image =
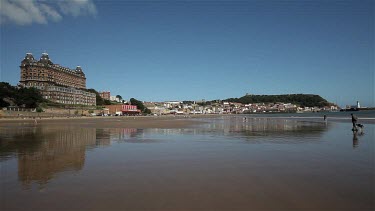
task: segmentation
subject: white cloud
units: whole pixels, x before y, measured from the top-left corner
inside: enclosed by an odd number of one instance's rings
[[[41,4],[40,7],[41,11],[43,11],[46,15],[47,16],[53,20],[54,21],[60,21],[62,18],[62,16],[55,10],[49,6],[45,4]]]
[[[56,22],[62,20],[64,16],[72,16],[76,17],[81,16],[89,16],[87,15],[95,16],[97,13],[96,7],[92,0],[57,0],[53,1],[39,0],[0,0],[0,24],[7,23],[14,23],[20,25],[28,25],[33,23],[42,24],[46,24],[50,21],[54,21]]]
[[[97,13],[96,7],[95,6],[93,2],[89,0],[65,0],[63,1],[59,1],[58,4],[62,12],[63,13],[67,15],[71,15],[75,17],[82,15],[96,15]]]

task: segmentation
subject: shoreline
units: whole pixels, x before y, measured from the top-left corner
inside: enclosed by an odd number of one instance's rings
[[[9,119],[0,119],[0,127],[20,127],[20,124],[33,125],[33,126],[54,125],[59,126],[63,124],[65,126],[93,127],[98,128],[162,128],[166,129],[173,128],[186,128],[198,126],[205,123],[204,121],[197,121],[198,117],[168,116],[164,117],[148,116],[116,116],[114,117],[67,117],[45,118],[34,118],[36,119],[31,118],[23,119],[19,118]],[[209,118],[209,116],[199,116],[199,118]]]
[[[25,118],[0,118],[0,127],[9,126],[19,126],[20,123],[29,123],[35,125],[36,120],[36,125],[51,124],[57,124],[84,125],[86,124],[91,126],[106,127],[126,127],[149,128],[176,128],[193,127],[205,123],[205,121],[197,121],[197,119],[204,120],[204,119],[228,117],[239,117],[237,118],[246,117],[248,120],[253,119],[281,119],[301,121],[324,122],[323,117],[313,116],[287,116],[283,117],[277,116],[254,116],[238,114],[202,114],[204,115],[170,116],[98,116],[88,117],[84,116],[74,117],[63,117],[31,118],[33,117]],[[351,123],[351,118],[347,117],[328,117],[327,123],[332,122]],[[358,122],[365,124],[375,124],[375,118],[371,117],[361,117]]]
[[[187,119],[206,118],[224,116],[228,116],[230,115],[206,114],[204,115],[180,115],[174,116],[170,115],[160,116],[72,116],[58,117],[60,116],[52,117],[11,117],[3,118],[5,117],[0,117],[0,124],[3,122],[24,121],[34,121],[34,119],[39,120],[37,121],[60,120],[83,120],[112,119]]]

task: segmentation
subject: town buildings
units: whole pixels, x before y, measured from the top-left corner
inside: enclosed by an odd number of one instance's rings
[[[121,102],[121,99],[116,96],[110,96],[110,101]]]
[[[111,100],[110,91],[101,91],[103,92],[99,92],[99,95],[105,100]]]
[[[105,108],[108,109],[108,114],[113,115],[139,115],[141,112],[137,107],[136,105],[128,105],[122,104],[119,104],[115,105],[105,105]]]
[[[153,114],[158,115],[166,115],[170,114],[175,115],[203,114],[239,114],[262,113],[284,113],[307,112],[330,111],[337,111],[339,107],[335,106],[327,106],[322,108],[316,107],[298,107],[297,105],[290,103],[285,103],[281,102],[275,103],[259,103],[245,104],[233,102],[227,102],[223,101],[219,102],[209,102],[211,103],[201,102],[197,103],[194,101],[179,102],[175,101],[168,101],[166,102],[145,102],[144,104],[147,108],[151,110]]]
[[[43,53],[40,59],[36,60],[31,53],[27,53],[20,66],[21,71],[20,78],[20,85],[26,87],[34,87],[40,90],[41,93],[44,98],[54,102],[73,105],[96,105],[96,94],[86,91],[86,77],[80,66],[77,66],[76,69],[70,69],[53,63],[50,59],[47,53]]]

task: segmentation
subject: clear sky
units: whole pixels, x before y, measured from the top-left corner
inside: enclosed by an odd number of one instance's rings
[[[363,106],[375,106],[374,93],[374,48],[375,6],[374,1],[361,0],[357,1],[336,0],[318,1],[313,0],[283,1],[129,1],[64,0],[56,1],[34,0],[0,0],[1,42],[0,80],[16,85],[20,78],[20,63],[27,52],[31,52],[38,60],[44,51],[48,53],[52,61],[66,67],[73,68],[80,64],[87,77],[87,87],[99,90],[110,90],[112,95],[120,94],[124,99],[134,98],[145,101],[224,99],[231,97],[241,97],[247,93],[256,94],[287,94],[295,93],[318,94],[330,101],[343,106],[348,104],[354,105],[358,99]]]

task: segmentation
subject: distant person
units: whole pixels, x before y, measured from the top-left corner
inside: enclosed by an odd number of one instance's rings
[[[327,116],[325,115],[323,117],[325,122],[327,120]]]
[[[357,131],[357,126],[356,126],[358,118],[352,113],[351,114],[352,121],[353,127],[353,131]]]

